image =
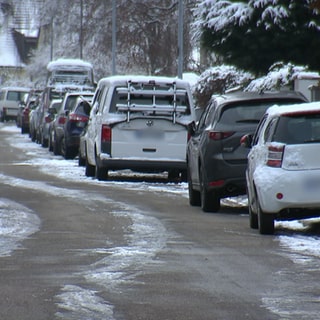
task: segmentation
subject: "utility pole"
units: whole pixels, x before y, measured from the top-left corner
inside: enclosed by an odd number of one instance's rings
[[[52,15],[51,21],[50,40],[50,61],[54,60],[53,59],[53,40],[54,34],[53,30],[54,26],[54,19]]]
[[[112,74],[115,75],[116,73],[116,27],[116,0],[112,0]]]
[[[183,69],[183,0],[179,0],[178,9],[178,33],[178,78],[182,79]]]
[[[83,0],[80,0],[80,32],[79,39],[80,37],[79,42],[80,50],[80,59],[83,59]]]

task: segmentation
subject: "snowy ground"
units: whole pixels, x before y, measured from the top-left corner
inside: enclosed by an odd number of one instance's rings
[[[108,265],[102,257],[100,262],[89,268],[83,275],[89,282],[101,284],[106,279],[114,284],[113,290],[117,290],[117,284],[122,281],[132,281],[119,266],[119,259],[124,267],[128,266],[133,267],[136,263],[137,255],[140,263],[150,263],[154,255],[166,245],[167,238],[173,236],[168,234],[161,222],[140,212],[135,208],[127,207],[122,203],[118,203],[118,209],[112,214],[117,215],[129,216],[133,221],[133,226],[128,239],[129,247],[115,247],[107,252],[102,248],[97,248],[97,252],[108,255]],[[54,156],[37,144],[31,142],[27,135],[21,135],[19,129],[12,125],[0,124],[0,131],[9,131],[12,135],[8,139],[11,145],[28,155],[29,160],[18,165],[30,165],[62,179],[77,181],[90,184],[108,184],[108,182],[101,182],[84,176],[84,168],[78,167],[77,160],[72,161]],[[0,197],[0,257],[10,255],[15,249],[19,248],[22,241],[40,228],[41,222],[35,213],[19,204]],[[292,231],[288,237],[285,232],[274,237],[274,241],[278,241],[283,250],[283,254],[290,258],[294,263],[306,265],[319,266],[320,250],[320,237],[302,233],[309,227],[310,221],[320,221],[320,219],[310,219],[305,221],[277,222],[276,227]],[[80,315],[76,313],[80,310],[83,317],[83,310],[87,310],[89,319],[101,319],[102,314],[104,319],[113,320],[112,306],[100,298],[96,292],[74,286],[68,285],[61,289],[61,293],[56,297],[62,310],[69,312],[75,318]],[[112,186],[122,188],[148,191],[157,193],[162,192],[169,194],[179,194],[187,199],[188,195],[186,183],[174,184],[152,183],[141,183],[113,181]],[[3,175],[0,170],[0,184],[19,185],[23,184],[27,188],[61,196],[66,196],[70,198],[79,199],[79,191],[62,189],[47,185],[41,182],[21,180],[13,177]],[[246,205],[246,197],[239,197],[225,200],[229,205],[242,206]],[[275,301],[264,300],[266,307],[277,313],[274,309]],[[148,239],[148,246],[140,242],[141,239]],[[90,201],[109,201],[98,197]],[[58,313],[56,317],[63,317],[63,313]],[[115,263],[110,263],[111,256]]]

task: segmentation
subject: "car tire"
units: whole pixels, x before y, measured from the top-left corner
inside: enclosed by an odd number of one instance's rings
[[[256,195],[254,199],[251,198],[248,191],[247,190],[248,198],[248,204],[249,218],[249,222],[250,228],[254,229],[258,229],[259,223],[258,224],[258,219],[257,210],[252,210],[252,208],[255,203],[256,206]]]
[[[188,176],[188,186],[189,204],[192,206],[200,206],[201,204],[201,196],[199,191],[193,189],[192,181],[190,176],[189,169],[187,174]]]
[[[99,161],[96,156],[95,176],[95,178],[99,180],[99,181],[103,181],[108,179],[108,172],[107,168],[103,167],[99,165]]]
[[[206,178],[204,174],[204,172],[200,166],[200,187],[201,205],[202,211],[207,212],[215,212],[219,211],[220,207],[220,199],[216,194],[216,193],[212,191],[210,192],[206,189],[205,184]]]
[[[51,133],[49,133],[48,148],[48,149],[51,153],[53,150],[52,140]]]
[[[79,151],[78,162],[78,166],[81,167],[85,166],[86,162],[85,158],[81,157],[81,155]]]
[[[63,136],[61,143],[61,152],[62,154],[66,160],[74,159],[76,155],[74,148],[70,147],[67,146],[66,142],[64,137]]]
[[[249,216],[249,220],[250,228],[254,229],[258,229],[259,224],[258,222],[258,218],[257,214],[256,214],[253,212],[250,204],[248,204]]]
[[[264,212],[263,211],[257,198],[257,207],[258,213],[257,211],[258,219],[258,225],[260,234],[269,235],[275,234],[274,233],[274,217],[272,214],[268,214]]]
[[[53,150],[54,155],[61,155],[61,151],[60,146],[59,144],[56,136],[54,132],[55,137],[54,135]]]
[[[90,164],[89,163],[87,158],[86,157],[85,164],[85,175],[88,177],[94,177],[95,175],[95,166],[94,166]]]
[[[30,133],[31,141],[34,142],[36,141],[36,136],[35,131],[33,128]]]
[[[41,141],[39,142],[41,142],[41,146],[45,148],[49,147],[48,146],[48,140],[44,138],[43,132],[40,137],[41,137]]]

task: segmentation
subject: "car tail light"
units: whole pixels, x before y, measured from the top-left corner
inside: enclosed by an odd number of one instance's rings
[[[66,121],[66,117],[64,116],[59,116],[58,122],[60,125],[64,125]]]
[[[222,140],[231,136],[236,132],[232,131],[224,131],[226,132],[220,131],[209,131],[208,134],[210,139],[213,140]]]
[[[271,167],[281,167],[282,163],[283,154],[285,146],[283,145],[275,146],[273,145],[268,147],[268,152],[267,165]]]
[[[69,117],[69,121],[80,122],[86,122],[88,121],[88,117],[76,114],[70,114]]]
[[[52,120],[52,116],[51,115],[47,115],[47,117],[46,115],[44,119],[46,123],[50,123]]]
[[[102,125],[101,137],[101,141],[102,143],[109,142],[109,143],[111,142],[112,132],[111,127],[107,125]]]
[[[215,180],[217,181],[212,181],[208,183],[209,186],[214,187],[219,187],[223,185],[225,181],[223,180]]]

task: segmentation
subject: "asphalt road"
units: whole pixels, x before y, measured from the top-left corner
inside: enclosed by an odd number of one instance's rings
[[[123,185],[111,181],[104,183],[88,183],[80,179],[68,180],[42,170],[39,165],[30,164],[29,160],[38,156],[15,147],[12,137],[15,133],[0,130],[0,198],[17,203],[37,215],[40,220],[39,230],[22,241],[19,247],[9,255],[0,257],[0,319],[11,320],[77,319],[138,320],[164,320],[267,319],[320,319],[319,260],[314,260],[312,265],[295,264],[277,240],[280,232],[290,237],[295,232],[288,230],[278,231],[275,236],[262,236],[248,227],[247,208],[224,207],[220,213],[208,214],[188,205],[187,199],[180,194],[166,193],[167,182],[158,182],[157,187],[163,185],[164,192],[153,191],[153,181],[136,180],[136,188],[127,188],[124,178]],[[309,237],[319,235],[319,230]],[[0,231],[3,226],[0,218]]]

